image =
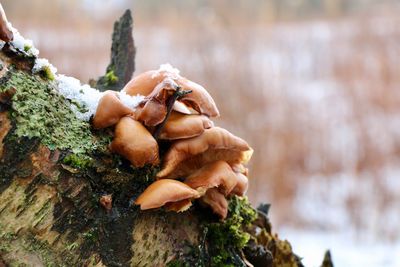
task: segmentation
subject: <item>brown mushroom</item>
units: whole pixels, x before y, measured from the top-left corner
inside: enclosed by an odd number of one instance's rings
[[[119,98],[117,92],[113,91],[106,91],[99,101],[92,123],[94,128],[99,129],[109,127],[115,124],[123,117],[127,115],[131,115],[135,112],[132,109],[124,105]]]
[[[167,203],[172,202],[176,202],[188,199],[192,199],[197,198],[200,196],[198,192],[187,185],[179,181],[175,180],[167,179],[159,180],[156,181],[146,188],[144,192],[139,196],[135,202],[136,205],[140,205],[141,210],[144,210],[162,207]]]
[[[13,40],[13,33],[11,29],[10,28],[6,15],[2,6],[0,2],[0,39],[5,42],[9,42]]]
[[[167,178],[172,179],[189,175],[206,164],[212,162],[219,160],[224,160],[230,164],[239,163],[247,163],[251,156],[253,151],[247,143],[242,139],[235,136],[226,130],[218,127],[215,127],[205,130],[203,134],[194,138],[179,140],[172,144],[164,159],[163,167],[157,175],[158,178]]]
[[[136,167],[142,167],[147,164],[155,165],[159,163],[158,148],[157,142],[146,128],[139,122],[130,117],[124,117],[116,124],[114,135],[114,139],[111,144],[110,147],[112,151],[121,155],[131,162],[132,165]]]
[[[142,122],[147,126],[154,126],[160,124],[165,118],[167,114],[167,107],[166,103],[169,97],[178,89],[178,85],[170,78],[165,78],[162,82],[158,84],[155,88],[138,106],[135,111],[135,119]]]
[[[210,188],[205,194],[205,195],[200,198],[200,202],[209,206],[213,211],[216,214],[222,219],[226,219],[228,212],[228,202],[224,195],[217,190],[219,189],[214,188]]]
[[[210,163],[204,166],[195,172],[185,179],[184,183],[188,185],[192,188],[197,190],[203,195],[207,190],[211,188],[218,187],[219,191],[226,196],[229,194],[236,185],[237,181],[236,175],[233,171],[229,164],[223,161],[215,161],[217,162]]]
[[[172,111],[171,114],[163,128],[160,134],[159,139],[165,139],[169,140],[182,139],[194,137],[202,134],[205,129],[209,129],[213,126],[213,122],[207,117],[203,115],[187,115]]]
[[[99,201],[100,203],[107,212],[111,211],[112,207],[112,195],[110,194],[106,195],[101,196]]]
[[[219,112],[213,99],[209,93],[202,86],[187,79],[179,75],[178,73],[167,70],[159,70],[155,71],[153,70],[141,74],[133,78],[123,89],[123,91],[130,95],[136,95],[138,94],[148,96],[151,94],[158,84],[162,82],[166,78],[174,80],[182,90],[190,90],[193,92],[182,97],[179,101],[185,104],[186,108],[183,106],[178,104],[175,106],[176,110],[185,113],[191,109],[197,111],[198,113],[206,115],[210,117],[215,117],[219,116]]]

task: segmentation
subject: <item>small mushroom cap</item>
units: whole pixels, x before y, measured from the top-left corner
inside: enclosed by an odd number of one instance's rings
[[[146,96],[150,94],[151,94],[155,87],[167,77],[166,73],[160,73],[160,72],[156,70],[152,70],[140,74],[131,79],[125,86],[122,90],[123,91],[132,96],[139,95],[137,94]]]
[[[205,130],[203,134],[194,138],[179,140],[172,144],[164,159],[163,167],[157,175],[158,178],[168,178],[172,179],[189,175],[206,164],[212,162],[219,160],[227,161],[229,164],[238,163],[246,163],[251,157],[253,151],[247,143],[242,139],[235,136],[226,130],[219,127],[215,127]]]
[[[229,194],[236,185],[237,181],[236,175],[233,171],[229,164],[224,161],[217,161],[206,165],[195,172],[186,179],[184,183],[203,194],[210,188],[218,187],[219,191],[226,196]]]
[[[159,180],[156,181],[146,188],[144,192],[139,196],[135,202],[136,205],[140,205],[142,211],[144,210],[161,207],[170,202],[175,202],[187,199],[199,198],[199,193],[195,190],[191,188],[187,185],[179,181],[175,180],[167,179]]]
[[[146,164],[150,164],[155,165],[159,163],[158,148],[157,142],[146,128],[139,122],[130,117],[124,117],[117,123],[114,134],[114,139],[111,144],[110,147],[112,151],[121,155],[131,162],[132,165],[136,167],[142,167]]]
[[[169,140],[182,139],[194,137],[202,134],[205,129],[209,129],[213,126],[213,122],[207,117],[203,115],[187,115],[172,111],[171,114],[163,128],[160,134],[159,139],[165,139]]]
[[[162,122],[165,118],[167,114],[167,105],[166,103],[169,97],[178,89],[178,85],[170,78],[165,78],[162,82],[157,85],[150,95],[146,96],[146,97],[138,106],[135,111],[135,119],[142,122],[147,126],[155,126]]]
[[[109,127],[115,124],[123,117],[127,115],[131,115],[135,112],[133,110],[123,104],[115,91],[106,91],[101,98],[97,107],[95,115],[94,115],[92,123],[94,128],[99,129]]]
[[[169,211],[182,212],[187,210],[191,207],[192,203],[191,199],[186,199],[182,200],[175,202],[166,203],[165,206],[166,210]]]
[[[207,92],[205,88],[200,85],[185,78],[182,77],[177,80],[178,85],[182,87],[183,90],[190,90],[193,92],[186,95],[179,100],[184,103],[188,106],[192,108],[201,114],[204,114],[210,117],[219,117],[219,111],[211,95]]]
[[[241,173],[236,173],[236,184],[232,191],[229,193],[240,196],[244,196],[247,191],[248,187],[248,177]]]
[[[204,196],[201,197],[200,200],[203,203],[209,206],[213,211],[216,214],[222,219],[226,219],[228,212],[228,202],[224,195],[217,190],[219,189],[214,188],[208,189]]]
[[[102,206],[108,211],[110,211],[112,208],[112,195],[110,194],[106,195],[101,196],[99,201]]]
[[[13,33],[11,29],[10,28],[6,15],[2,6],[0,2],[0,39],[5,42],[9,42],[13,40]]]

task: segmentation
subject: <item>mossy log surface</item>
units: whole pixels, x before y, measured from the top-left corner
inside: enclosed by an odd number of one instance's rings
[[[112,130],[107,129],[100,131],[92,129],[90,123],[77,119],[71,109],[71,102],[57,92],[57,83],[40,74],[32,74],[33,59],[22,51],[18,51],[6,44],[0,52],[0,249],[0,266],[252,266],[301,266],[300,259],[293,253],[289,243],[272,234],[266,213],[252,208],[245,198],[234,197],[230,201],[229,214],[225,222],[220,222],[209,210],[195,204],[189,211],[182,213],[171,213],[161,210],[141,211],[132,202],[153,180],[158,167],[133,168],[126,160],[109,152],[108,145],[112,137]],[[100,196],[112,193],[113,207],[111,211],[105,210],[99,203]]]

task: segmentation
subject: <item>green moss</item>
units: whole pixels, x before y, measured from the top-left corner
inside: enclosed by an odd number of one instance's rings
[[[69,154],[63,159],[63,163],[70,166],[74,168],[82,169],[86,169],[92,166],[93,164],[93,159],[85,154]]]
[[[83,153],[92,150],[97,147],[98,143],[92,136],[89,123],[78,119],[71,109],[69,101],[61,95],[57,93],[55,84],[43,80],[36,76],[17,70],[11,70],[0,81],[0,93],[15,87],[16,91],[12,99],[12,110],[11,114],[16,124],[16,129],[15,133],[16,137],[40,138],[42,143],[52,149],[69,149],[76,153]]]
[[[230,200],[229,207],[229,211],[228,216],[224,222],[212,223],[206,225],[207,229],[207,242],[210,246],[209,250],[211,255],[210,266],[237,266],[241,264],[238,258],[238,252],[246,245],[250,238],[250,235],[244,231],[244,227],[247,226],[256,219],[257,215],[256,211],[251,206],[246,197],[245,198],[235,196]]]
[[[24,51],[27,52],[33,47],[30,45],[25,44],[24,47]]]
[[[111,85],[116,84],[119,80],[119,78],[115,75],[114,70],[111,70],[107,72],[105,76],[106,80],[106,85]]]
[[[56,78],[55,77],[49,66],[45,66],[38,72],[41,77],[48,80],[52,81]]]

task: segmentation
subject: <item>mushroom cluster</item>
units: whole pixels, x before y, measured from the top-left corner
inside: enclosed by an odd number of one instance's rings
[[[200,203],[210,207],[222,220],[227,216],[228,208],[228,198],[232,195],[244,196],[248,186],[248,170],[244,166],[250,159],[253,151],[247,142],[224,129],[214,125],[210,118],[219,116],[219,112],[214,101],[210,95],[202,86],[182,77],[176,69],[164,66],[157,70],[149,71],[135,76],[121,91],[131,96],[141,95],[145,96],[135,109],[125,106],[119,98],[117,92],[107,91],[100,100],[92,122],[95,128],[104,128],[115,125],[114,138],[110,146],[111,151],[121,155],[136,167],[141,167],[147,164],[156,165],[160,163],[158,140],[163,140],[169,144],[169,148],[162,160],[162,167],[157,176],[157,180],[153,183],[136,199],[135,204],[140,205],[142,210],[164,207],[168,210],[179,212],[187,210],[191,206],[193,199],[199,199]]]

